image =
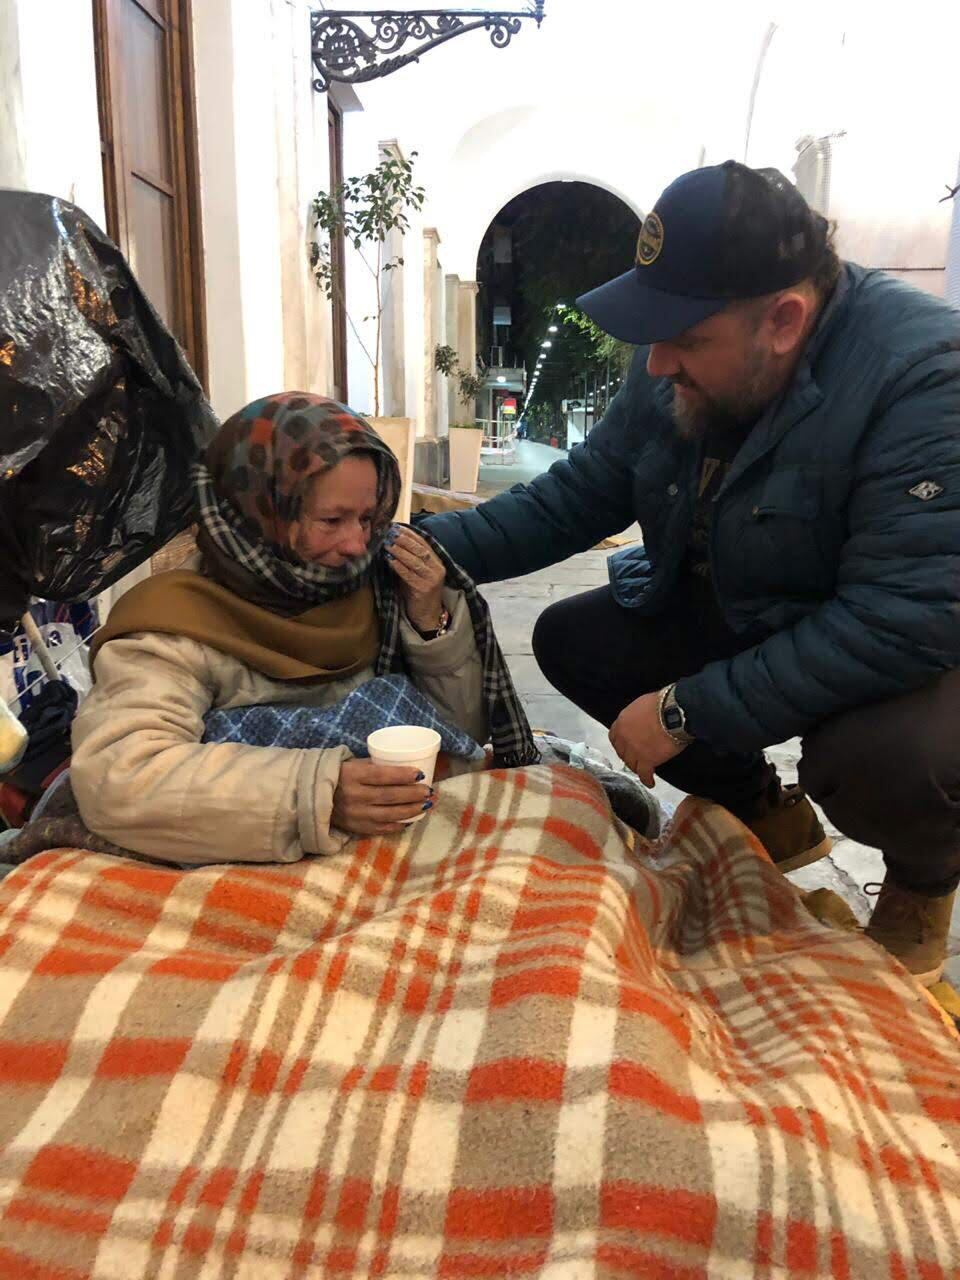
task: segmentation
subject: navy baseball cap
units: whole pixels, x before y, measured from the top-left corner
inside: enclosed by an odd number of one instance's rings
[[[578,298],[576,303],[602,330],[623,341],[637,345],[670,340],[726,307],[731,301],[758,297],[790,287],[813,275],[821,264],[829,239],[829,223],[809,206],[794,186],[776,169],[752,169],[734,161],[706,167],[683,174],[667,187],[641,226],[634,268]]]

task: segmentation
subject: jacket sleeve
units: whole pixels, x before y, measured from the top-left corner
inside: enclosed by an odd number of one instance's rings
[[[836,594],[808,617],[727,661],[713,662],[696,675],[677,682],[677,695],[695,734],[714,746],[737,751],[756,749],[799,735],[828,717],[850,708],[907,692],[960,665],[960,358],[953,356],[914,370],[911,390],[883,412],[861,445],[858,470],[848,510],[849,530],[838,572]],[[910,491],[927,480],[942,490],[926,500]]]
[[[445,547],[454,560],[478,583],[524,575],[594,547],[600,540],[629,526],[635,518],[631,502],[632,462],[637,449],[638,419],[649,405],[651,385],[645,369],[645,352],[640,351],[634,359],[628,378],[584,443],[573,447],[568,458],[557,462],[547,472],[525,485],[518,485],[471,510],[438,514],[419,522]]]
[[[468,733],[482,746],[487,742],[489,735],[482,685],[482,666],[467,605],[461,592],[445,589],[445,605],[451,616],[451,624],[446,634],[433,640],[423,640],[402,613],[400,628],[403,649],[413,681],[434,704],[446,719]]]
[[[231,861],[294,862],[306,853],[338,852],[347,838],[328,826],[341,763],[351,755],[347,749],[300,750],[202,742],[204,716],[211,706],[213,681],[204,647],[186,638],[143,634],[106,643],[96,657],[96,684],[74,720],[71,777],[81,815],[89,828],[122,846],[151,857],[188,864]]]

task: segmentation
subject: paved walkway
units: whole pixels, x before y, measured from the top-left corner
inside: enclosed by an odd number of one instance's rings
[[[532,653],[530,640],[536,617],[549,603],[605,583],[607,551],[591,551],[531,575],[484,586],[482,590],[490,605],[497,633],[531,724],[575,742],[584,742],[616,761],[604,727],[594,721],[554,691],[541,674]],[[883,879],[883,865],[879,853],[847,839],[826,824],[835,842],[831,856],[794,874],[789,878],[805,890],[826,886],[845,897],[861,921],[867,920],[873,899],[864,893],[864,886]],[[770,750],[784,782],[796,781],[796,765],[801,749],[797,739]],[[950,946],[952,958],[947,974],[954,984],[960,983],[960,907],[958,903]],[[660,781],[655,793],[668,804],[675,804],[683,795]],[[513,468],[497,468],[506,473]]]
[[[527,440],[519,440],[517,446],[514,464],[490,463],[481,465],[477,492],[480,497],[490,497],[518,483],[526,483],[548,469],[556,461],[567,456],[566,450],[554,449],[546,445]]]

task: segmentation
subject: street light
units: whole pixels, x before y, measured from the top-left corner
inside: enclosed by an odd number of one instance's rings
[[[546,340],[541,343],[541,348],[547,349],[553,346],[551,340]]]
[[[548,332],[553,333],[558,332],[558,325],[553,324],[548,327]]]

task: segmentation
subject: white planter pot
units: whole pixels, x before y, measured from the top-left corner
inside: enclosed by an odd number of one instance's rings
[[[454,492],[475,493],[477,489],[481,450],[483,442],[483,431],[479,429],[456,427],[450,427],[449,432],[450,472],[450,487]]]
[[[395,519],[402,523],[409,523],[411,515],[411,505],[415,452],[415,424],[413,419],[402,417],[371,417],[366,419],[381,438],[390,448],[398,460],[401,477],[401,491],[400,500]]]

